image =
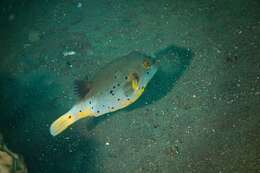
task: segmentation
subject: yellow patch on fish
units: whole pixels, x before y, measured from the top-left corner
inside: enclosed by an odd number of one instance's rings
[[[50,132],[54,137],[57,134],[61,133],[63,131],[72,124],[78,120],[87,116],[93,116],[96,114],[88,108],[87,109],[78,111],[75,117],[73,114],[67,113],[63,115],[53,122],[50,128]]]
[[[95,112],[91,111],[91,109],[89,108],[84,109],[86,110],[81,110],[77,113],[77,117],[81,118],[80,119],[85,117],[87,115],[93,115],[91,116],[95,115]]]
[[[132,80],[131,85],[132,85],[132,89],[135,91],[138,90],[139,84],[138,86],[138,81],[136,80]]]

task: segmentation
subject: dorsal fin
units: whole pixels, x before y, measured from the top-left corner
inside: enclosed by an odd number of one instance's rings
[[[77,96],[79,96],[80,99],[84,98],[87,95],[91,88],[91,82],[82,80],[75,80],[74,83],[74,91]]]

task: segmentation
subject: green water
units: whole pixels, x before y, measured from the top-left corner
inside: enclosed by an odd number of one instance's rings
[[[192,172],[207,173],[247,173],[254,173],[259,171],[260,76],[260,4],[258,0],[219,1],[143,0],[135,1],[91,0],[33,1],[26,0],[16,1],[0,1],[0,49],[1,53],[0,84],[0,131],[5,137],[8,147],[13,151],[23,155],[30,173],[123,173],[127,172],[136,173],[174,173]],[[148,86],[140,99],[134,104],[125,109],[96,118],[81,120],[59,136],[53,138],[49,133],[50,123],[72,107],[77,99],[73,92],[73,81],[77,79],[90,78],[101,68],[115,58],[125,55],[134,50],[142,52],[155,57],[161,61],[161,67]],[[75,55],[65,56],[68,51],[74,51]]]

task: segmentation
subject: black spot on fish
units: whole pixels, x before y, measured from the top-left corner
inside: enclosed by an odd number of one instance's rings
[[[120,85],[118,82],[117,86],[119,87]]]
[[[93,106],[91,108],[93,111]]]
[[[73,116],[68,116],[69,119],[73,118],[71,117]]]
[[[120,101],[120,98],[118,98],[117,101]]]
[[[82,110],[81,110],[78,112],[82,112]]]
[[[105,107],[105,105],[102,105],[102,107]]]
[[[111,107],[111,109],[114,109],[114,107]]]
[[[99,109],[97,112],[98,113],[100,113]]]
[[[113,96],[116,94],[112,91],[114,90],[110,90],[110,94]]]
[[[91,101],[89,101],[89,104],[91,104]]]
[[[113,89],[117,88],[115,87],[117,86],[113,86]]]
[[[149,71],[145,72],[149,75]]]
[[[117,76],[115,74],[114,78],[117,79]]]
[[[131,98],[127,98],[128,102],[130,99]]]
[[[129,79],[127,78],[129,77],[125,76],[125,80]]]

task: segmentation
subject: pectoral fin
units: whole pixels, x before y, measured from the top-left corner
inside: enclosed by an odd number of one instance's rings
[[[139,84],[140,79],[138,74],[136,73],[131,73],[129,76],[129,77],[131,84],[132,88],[134,91],[138,90]]]
[[[138,90],[139,84],[139,77],[137,73],[132,73],[128,75],[128,80],[125,84],[124,87],[124,91],[126,96],[130,96],[133,93]]]

